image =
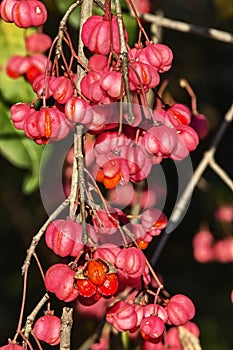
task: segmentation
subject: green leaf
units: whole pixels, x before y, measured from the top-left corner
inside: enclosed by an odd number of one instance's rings
[[[22,168],[30,168],[30,159],[27,151],[26,151],[22,141],[25,137],[24,133],[15,129],[12,123],[9,118],[9,114],[8,107],[3,105],[0,101],[0,151],[3,156],[12,164],[17,167]]]
[[[138,28],[136,19],[130,15],[126,13],[123,13],[123,18],[124,24],[128,33],[128,42],[130,46],[133,46],[136,41],[138,33]]]
[[[26,194],[32,193],[38,187],[39,179],[39,172],[40,162],[42,154],[44,147],[36,144],[33,140],[28,139],[23,132],[16,129],[13,124],[9,118],[9,110],[7,106],[0,102],[0,154],[5,158],[12,164],[17,167],[28,170],[23,183],[23,192]]]
[[[23,141],[25,147],[26,147],[30,150],[29,154],[28,154],[30,158],[31,168],[28,174],[26,175],[24,180],[22,189],[24,194],[30,194],[36,190],[38,188],[39,184],[39,177],[40,163],[43,151],[44,151],[44,146],[40,145],[38,145],[33,141],[29,139],[25,138]]]
[[[80,18],[81,6],[78,6],[71,14],[69,18],[68,22],[74,29],[78,29],[80,24]],[[55,0],[56,5],[61,14],[65,14],[65,13],[68,9],[74,2],[73,0],[65,0],[67,1],[61,0]]]
[[[17,79],[13,79],[8,77],[5,70],[8,61],[11,56],[16,55],[25,55],[24,33],[23,29],[17,27],[11,23],[7,23],[1,20],[0,21],[0,53],[1,51],[0,60],[0,97],[8,103],[12,104],[20,101],[29,102],[34,99],[35,95],[29,83],[25,81],[24,77]],[[31,31],[26,32],[30,33]]]

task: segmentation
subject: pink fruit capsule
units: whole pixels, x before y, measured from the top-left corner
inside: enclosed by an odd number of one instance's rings
[[[90,51],[94,53],[104,55],[109,55],[111,48],[111,44],[113,49],[116,53],[120,53],[120,38],[117,20],[115,15],[112,16],[111,21],[102,16],[95,15],[90,17],[86,21],[83,26],[81,35],[84,45],[87,46]],[[126,42],[128,38],[126,30],[124,31]],[[114,33],[114,35],[111,34]]]
[[[1,18],[6,22],[13,22],[13,19],[12,10],[15,4],[21,0],[3,0],[1,3],[1,7],[0,12]]]
[[[51,46],[52,44],[52,40],[49,35],[42,33],[34,33],[27,36],[25,41],[26,49],[28,52],[37,53],[43,53],[48,50]]]
[[[141,335],[145,340],[153,342],[158,342],[160,341],[165,329],[165,325],[163,320],[160,317],[156,316],[150,316],[143,318],[140,324],[140,329]]]
[[[170,300],[167,306],[167,311],[169,320],[172,324],[177,326],[182,325],[189,321],[194,317],[195,313],[195,307],[191,299],[186,296],[182,294],[175,294]]]
[[[61,104],[65,104],[73,95],[74,91],[72,84],[69,78],[63,77],[65,76],[62,76],[55,78],[51,81],[50,86],[51,91],[53,92],[53,96],[56,101]]]
[[[12,16],[13,20],[16,25],[17,26],[21,28],[27,28],[33,26],[40,26],[44,24],[47,19],[47,11],[45,5],[41,2],[37,0],[22,0],[16,2],[12,9]]]
[[[60,342],[60,338],[61,320],[57,316],[51,315],[45,315],[41,317],[35,322],[33,329],[33,331],[35,335],[38,339],[47,343],[53,346],[59,344]]]
[[[45,285],[46,289],[50,292],[55,293],[58,299],[68,302],[72,301],[77,298],[79,294],[78,290],[74,288],[74,281],[75,271],[73,270],[68,266],[60,263],[61,264],[55,264],[50,267],[47,271],[45,277]]]

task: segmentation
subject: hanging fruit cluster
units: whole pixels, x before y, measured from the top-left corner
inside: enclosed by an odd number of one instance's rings
[[[195,113],[183,104],[166,105],[158,93],[161,76],[172,67],[173,51],[164,44],[152,42],[143,29],[137,16],[140,34],[137,43],[131,48],[128,43],[128,34],[120,13],[111,13],[110,1],[105,0],[104,15],[90,15],[81,27],[81,40],[88,54],[84,61],[75,52],[66,27],[61,28],[53,44],[47,35],[40,32],[25,37],[26,56],[12,56],[6,67],[7,74],[14,79],[24,76],[36,94],[36,98],[30,105],[23,102],[13,105],[10,110],[12,123],[38,144],[45,144],[64,139],[71,133],[77,134],[77,128],[82,131],[83,148],[74,144],[73,155],[67,154],[68,164],[73,170],[67,175],[73,181],[66,190],[71,210],[68,218],[52,220],[45,230],[45,242],[50,249],[64,260],[49,267],[44,278],[45,289],[65,303],[76,303],[86,306],[97,305],[105,299],[106,321],[119,332],[128,332],[129,337],[138,335],[142,349],[183,349],[177,328],[183,326],[198,338],[199,332],[194,323],[190,322],[196,313],[193,302],[184,294],[168,295],[142,250],[147,248],[154,236],[158,236],[168,223],[167,217],[160,209],[144,205],[146,199],[142,196],[139,200],[139,212],[132,214],[110,205],[106,199],[110,192],[120,186],[128,193],[129,184],[139,184],[146,180],[152,169],[164,159],[181,160],[197,147],[199,142],[198,132],[191,126]],[[42,26],[46,22],[47,12],[42,2],[33,0],[2,0],[1,5],[1,18],[22,28]],[[32,332],[37,339],[54,346],[60,342],[60,319],[48,308],[44,316],[37,319]],[[66,58],[61,48],[65,43],[70,50],[70,57]],[[13,341],[3,349],[23,349]],[[74,182],[75,160],[78,164],[78,179]],[[147,95],[154,92],[155,103],[151,105]],[[83,70],[80,76],[74,69],[75,63]],[[100,199],[101,205],[95,203],[93,192]],[[49,49],[48,57],[43,54]]]

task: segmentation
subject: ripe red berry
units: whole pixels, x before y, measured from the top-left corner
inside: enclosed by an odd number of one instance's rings
[[[214,256],[214,237],[210,231],[208,230],[199,230],[195,235],[192,242],[193,246],[193,254],[196,260],[201,263],[205,263],[213,260]]]
[[[41,54],[35,54],[31,56],[25,56],[15,55],[10,58],[7,64],[6,68],[6,72],[8,76],[14,79],[16,79],[24,75],[26,79],[29,83],[32,83],[41,73],[45,71],[47,63],[47,57]]]
[[[231,223],[233,220],[233,205],[227,204],[223,205],[222,205],[215,210],[215,219],[218,221],[227,223]]]
[[[93,218],[94,227],[95,227],[98,232],[105,234],[112,234],[116,233],[118,225],[119,225],[118,216],[118,209],[112,210],[110,212],[111,216],[105,209],[101,209],[97,211],[96,212],[96,217]]]
[[[221,263],[229,263],[233,262],[233,237],[226,237],[228,238],[217,240],[215,243],[213,249],[213,259]]]
[[[87,272],[89,280],[95,285],[97,286],[101,286],[104,283],[105,279],[106,276],[105,276],[108,269],[107,266],[102,263],[100,259],[96,260],[94,260],[88,261],[87,266]]]
[[[35,335],[38,339],[47,343],[53,346],[58,344],[61,342],[60,341],[61,319],[56,316],[48,314],[47,314],[37,319],[37,320],[34,325],[33,330],[33,331]]]
[[[137,244],[141,250],[143,250],[147,248],[149,244],[149,243],[139,239],[138,241],[137,239]]]
[[[117,173],[112,177],[110,177],[104,176],[104,177],[103,181],[102,181],[106,189],[111,189],[115,188],[120,181],[121,179],[121,173],[119,172]]]
[[[104,282],[98,289],[98,290],[102,295],[107,297],[112,296],[117,292],[118,288],[118,281],[117,274],[113,273],[109,273],[111,274],[106,274]]]
[[[90,281],[92,280],[86,279],[77,279],[77,281],[75,283],[77,289],[80,295],[84,297],[89,298],[95,295],[97,291],[97,287]]]
[[[44,55],[40,53],[36,53],[27,57],[29,57],[29,67],[30,71],[27,70],[26,73],[26,77],[30,84],[31,83],[41,74],[44,73],[48,64],[48,68],[50,68],[51,64],[51,62],[48,62],[48,58]]]
[[[113,99],[119,99],[121,95],[121,88],[122,74],[121,72],[111,71],[109,72],[107,72],[102,75],[100,81],[100,87]]]
[[[196,323],[192,322],[193,321],[189,321],[184,325],[184,329],[185,327],[186,329],[197,337],[201,336],[200,335],[200,330]]]

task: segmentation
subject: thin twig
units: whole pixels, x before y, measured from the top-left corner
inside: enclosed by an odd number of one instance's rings
[[[219,165],[215,160],[214,158],[210,160],[209,165],[211,168],[222,180],[231,190],[232,192],[233,190],[233,182],[229,176]]]
[[[160,21],[156,22],[158,23],[153,22],[151,25],[150,29],[151,33],[151,38],[154,43],[158,43],[162,42],[163,30],[162,26],[160,25]],[[163,18],[164,14],[162,10],[159,10],[155,13],[161,18]]]
[[[38,313],[44,305],[49,299],[49,295],[46,293],[41,299],[39,302],[27,318],[26,321],[26,323],[23,331],[25,338],[28,338],[32,329],[32,326],[36,317]]]
[[[26,265],[24,276],[23,287],[23,291],[21,307],[20,312],[19,319],[17,327],[17,330],[14,338],[14,342],[16,340],[18,336],[21,332],[23,319],[25,306],[26,301],[27,283],[28,273],[29,265]]]
[[[84,245],[86,244],[88,239],[86,223],[86,218],[85,197],[85,192],[86,188],[85,184],[84,167],[83,145],[83,125],[78,125],[76,128],[76,138],[75,142],[77,143],[77,152],[75,155],[77,161],[78,173],[79,195],[80,205],[80,209],[82,225],[82,241]]]
[[[22,267],[22,274],[24,274],[26,269],[30,264],[31,259],[40,240],[44,233],[45,233],[46,229],[51,222],[68,206],[70,202],[69,199],[65,199],[58,207],[49,217],[48,219],[41,228],[38,232],[32,239],[29,249],[27,250],[27,254],[26,258]]]
[[[222,138],[226,130],[232,121],[233,119],[233,103],[225,115],[224,119],[213,140],[208,151],[206,151],[201,161],[197,167],[190,181],[184,190],[182,194],[177,202],[171,215],[169,221],[169,223],[160,240],[156,247],[156,248],[151,258],[151,262],[152,266],[154,266],[160,255],[172,231],[183,215],[183,213],[186,209],[187,203],[189,202],[191,194],[192,194],[193,190],[198,183],[202,175],[213,159],[218,145]]]
[[[92,334],[81,344],[83,345],[79,346],[78,350],[89,350],[94,342],[97,336],[97,333],[96,332]]]
[[[91,348],[94,343],[98,343],[102,335],[105,339],[107,339],[109,338],[109,334],[111,329],[111,325],[107,323],[106,324],[106,319],[105,314],[99,322],[96,331],[92,334],[79,346],[78,350],[87,350],[91,349]]]
[[[125,38],[123,20],[122,16],[122,12],[120,2],[120,0],[115,0],[116,12],[117,19],[119,31],[120,39],[120,58],[122,65],[122,77],[124,82],[125,88],[128,104],[128,111],[129,115],[128,119],[131,124],[135,123],[134,122],[134,116],[132,108],[131,100],[131,96],[130,92],[128,74],[128,52]]]
[[[212,28],[208,28],[202,27],[196,25],[190,24],[180,21],[173,20],[165,17],[161,17],[160,15],[146,14],[142,14],[140,17],[144,19],[145,21],[153,23],[157,23],[160,26],[170,29],[199,35],[212,39],[232,44],[233,42],[233,34],[228,32],[223,31]]]
[[[69,196],[70,204],[69,214],[71,219],[76,220],[76,213],[78,202],[77,196],[78,192],[78,170],[76,154],[77,154],[77,150],[76,133],[74,135],[73,158],[72,171],[71,185],[71,188]]]
[[[83,25],[88,18],[92,15],[93,5],[93,0],[83,0],[82,6],[81,7],[80,26],[79,34],[78,51],[78,56],[82,62],[84,62],[87,66],[88,64],[88,60],[83,51],[84,47],[81,37],[82,29]],[[81,66],[79,64],[77,67],[77,79],[76,86],[77,90],[80,90],[80,83],[82,78],[85,74],[85,73]]]
[[[32,345],[30,341],[29,343],[29,340],[25,338],[24,334],[21,332],[20,331],[20,336],[21,336],[23,341],[22,344],[25,349],[29,348],[30,350],[34,350],[33,346]],[[43,350],[39,345],[38,348],[39,350]]]
[[[195,94],[189,83],[186,79],[182,78],[183,79],[180,79],[179,83],[182,88],[185,88],[191,99],[191,105],[192,113],[195,115],[199,114],[198,113],[197,108],[197,99]]]
[[[39,340],[38,339],[34,333],[33,329],[32,328],[31,335],[34,339],[38,348],[38,350],[43,350]],[[34,350],[33,348],[32,350]]]
[[[84,0],[81,7],[80,24],[79,36],[78,49],[78,55],[79,59],[78,63],[83,62],[87,68],[88,62],[87,58],[84,53],[84,46],[81,38],[81,34],[83,25],[87,19],[91,16],[92,12],[93,2],[92,0]],[[74,153],[72,171],[71,189],[69,197],[70,199],[70,217],[75,218],[76,214],[77,199],[78,181],[78,168],[77,159],[75,154],[78,151],[74,149]],[[77,66],[77,71],[76,90],[80,92],[80,83],[85,73],[82,66],[79,63]],[[74,148],[77,147],[76,133],[74,136]]]
[[[98,7],[104,11],[105,11],[104,3],[100,0],[94,0],[94,2]]]
[[[34,255],[34,259],[35,259],[40,272],[41,276],[44,282],[45,278],[45,275],[39,259],[36,253],[34,251],[33,257]]]
[[[71,339],[71,331],[73,323],[73,308],[64,307],[63,310],[61,319],[61,323],[60,342],[60,350],[68,350],[72,347],[70,347]]]
[[[146,32],[141,23],[139,18],[138,13],[134,4],[132,0],[126,0],[129,5],[130,9],[131,8],[138,25],[138,26],[140,30],[143,34],[147,42],[150,42],[150,40]]]
[[[64,29],[66,28],[66,24],[68,20],[70,15],[75,9],[75,8],[81,4],[83,0],[78,0],[74,2],[68,9],[60,22],[58,34],[58,39],[56,47],[55,56],[57,60],[59,59],[62,51],[62,43],[64,35]]]

